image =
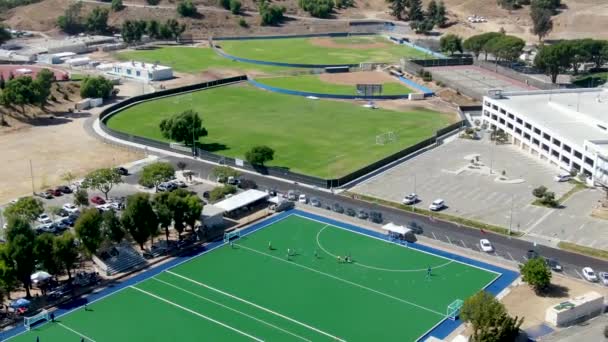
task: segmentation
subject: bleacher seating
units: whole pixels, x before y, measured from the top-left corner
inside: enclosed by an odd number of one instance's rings
[[[98,254],[99,258],[107,267],[107,274],[112,275],[130,270],[136,268],[138,268],[146,264],[147,262],[140,253],[133,248],[129,243],[122,243]]]

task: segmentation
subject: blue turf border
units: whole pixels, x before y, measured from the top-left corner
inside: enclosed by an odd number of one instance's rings
[[[402,76],[398,76],[397,79],[403,83],[409,86],[417,89],[423,93],[425,97],[429,97],[434,95],[434,92],[430,89],[413,81]]]
[[[144,281],[165,271],[190,261],[223,245],[224,241],[210,242],[207,246],[199,248],[187,256],[177,257],[164,264],[154,267],[120,283],[105,288],[98,292],[74,299],[65,304],[60,305],[54,312],[57,319],[81,308],[86,304],[97,301]],[[491,271],[499,273],[498,277],[484,289],[489,292],[496,295],[509,286],[520,274],[510,270],[448,252],[411,242],[407,247],[448,258]],[[323,222],[369,236],[388,241],[387,236],[381,233],[369,230],[350,224],[322,216],[294,209],[263,220],[243,229],[242,235],[247,235],[293,215],[297,215]],[[446,337],[463,323],[459,320],[452,321],[445,319],[417,340],[422,341],[431,336],[442,339]],[[27,331],[24,326],[19,326],[0,333],[0,341],[4,341]]]
[[[275,87],[261,83],[251,78],[248,78],[248,83],[258,88],[274,92],[283,94],[307,97],[310,96],[314,96],[320,98],[343,99],[374,99],[378,100],[389,99],[409,99],[409,94],[393,95],[378,95],[372,96],[356,95],[336,94],[318,93],[301,91]]]

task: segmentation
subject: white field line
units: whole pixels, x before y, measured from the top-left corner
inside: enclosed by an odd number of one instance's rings
[[[236,296],[215,288],[203,283],[171,271],[167,271],[165,272],[193,283],[224,295],[242,302],[287,320],[305,327],[309,329],[317,332],[338,341],[346,342],[346,341],[323,331],[289,317],[256,304]],[[244,247],[239,245],[237,246]]]
[[[297,266],[308,270],[325,276],[360,288],[395,300],[418,308],[429,312],[434,313],[442,317],[446,317],[444,314],[417,304],[408,301],[382,292],[354,282],[344,279],[338,277],[306,266],[291,262],[275,256],[241,245],[237,245],[241,248],[243,248],[259,254],[267,256],[283,262],[289,263],[291,265]]]
[[[248,334],[224,323],[199,313],[195,311],[177,304],[159,296],[134,286],[130,287],[149,296],[153,297],[166,303],[181,309],[202,318],[217,324],[228,329],[259,342],[263,342],[263,340],[256,337]]]
[[[355,262],[354,265],[361,267],[380,271],[393,272],[400,272],[404,273],[411,272],[426,272],[429,268],[413,269],[392,269],[377,267],[369,265],[364,264],[359,262]],[[316,241],[319,248],[324,252],[336,259],[338,256],[333,254],[324,248],[320,242],[319,239],[320,234],[327,228],[331,225],[326,225],[317,233],[316,237]],[[446,263],[438,265],[432,267],[432,269],[436,269],[441,268],[453,263],[453,259],[446,262]]]
[[[271,327],[305,341],[312,342],[310,340],[291,332],[274,325],[263,320],[255,317],[223,304],[215,301],[203,296],[187,290],[178,286],[162,280],[155,277],[151,278],[151,279],[167,285],[189,294],[196,297],[212,303],[229,310],[254,320],[258,322]]]
[[[67,330],[70,331],[79,336],[86,339],[87,340],[92,342],[96,342],[96,341],[89,337],[67,326],[66,325],[56,321],[57,324]]]

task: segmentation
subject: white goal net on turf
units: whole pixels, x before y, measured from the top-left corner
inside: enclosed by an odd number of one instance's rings
[[[42,310],[41,312],[33,316],[28,317],[24,317],[24,325],[28,331],[29,329],[30,331],[30,327],[43,320],[48,321],[49,319],[49,314],[47,310]]]

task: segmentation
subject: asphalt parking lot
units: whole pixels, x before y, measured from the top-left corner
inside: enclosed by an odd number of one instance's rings
[[[605,231],[606,222],[589,216],[592,208],[601,194],[600,190],[585,190],[575,194],[564,203],[565,207],[560,209],[550,209],[530,204],[535,200],[532,194],[533,188],[543,185],[560,197],[572,188],[572,184],[555,182],[553,178],[558,172],[555,168],[509,145],[495,145],[486,140],[475,141],[456,138],[452,141],[418,156],[356,186],[351,191],[400,203],[404,196],[411,192],[416,192],[421,200],[416,206],[426,209],[433,200],[440,198],[445,200],[447,207],[444,211],[451,214],[505,227],[511,226],[513,230],[529,233],[528,238],[546,244],[554,245],[561,239],[584,245],[600,248],[608,248],[608,236]],[[468,169],[472,158],[477,155],[484,166],[480,169]],[[496,180],[504,169],[507,180],[503,181]],[[492,174],[488,173],[491,165]]]

